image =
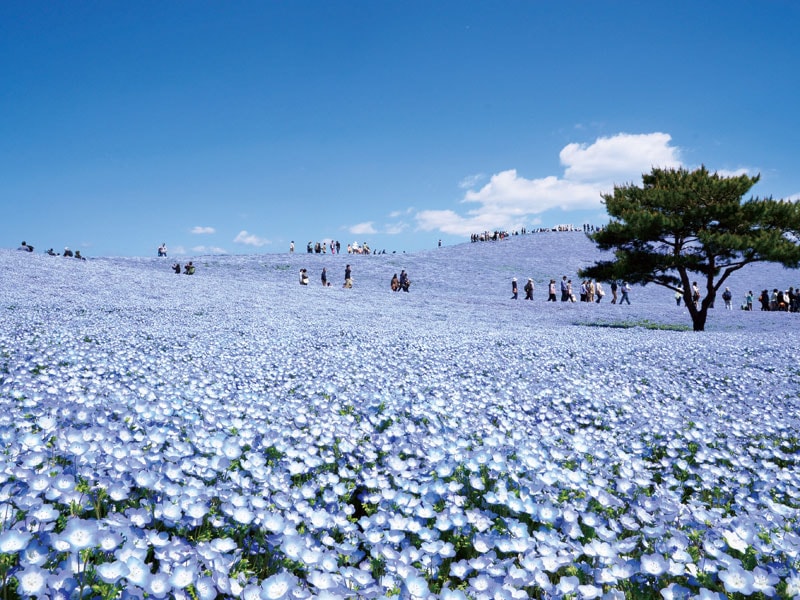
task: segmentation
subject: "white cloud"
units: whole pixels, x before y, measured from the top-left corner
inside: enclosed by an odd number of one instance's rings
[[[357,235],[372,234],[376,234],[377,230],[374,228],[374,224],[370,221],[357,224],[349,227],[348,232]]]
[[[224,248],[213,246],[196,246],[191,249],[193,253],[198,254],[227,254],[227,252]]]
[[[238,234],[234,239],[233,242],[236,243],[258,247],[261,247],[270,243],[272,243],[268,240],[260,237],[254,234],[250,234],[245,230],[241,230]]]
[[[419,228],[425,231],[437,230],[454,235],[465,235],[486,230],[503,229],[511,230],[535,224],[541,214],[552,209],[571,210],[602,209],[601,194],[612,190],[615,183],[621,184],[641,180],[641,175],[651,171],[653,167],[673,168],[681,166],[679,148],[670,145],[671,135],[660,133],[632,135],[622,133],[615,136],[597,139],[593,144],[568,144],[560,153],[561,164],[565,166],[563,177],[551,176],[535,179],[522,178],[514,168],[493,175],[485,185],[478,190],[469,189],[461,202],[478,205],[463,215],[451,210],[428,210],[418,212],[415,217]],[[461,181],[460,186],[474,177]]]
[[[213,234],[217,231],[212,227],[196,226],[191,229],[191,233],[200,235],[205,234]]]
[[[576,181],[595,181],[623,183],[640,180],[642,173],[650,172],[653,167],[672,168],[681,166],[678,147],[670,146],[671,136],[665,133],[637,134],[621,133],[611,137],[599,138],[591,145],[572,143],[563,148],[559,155],[562,164],[566,167],[564,175],[565,179]]]

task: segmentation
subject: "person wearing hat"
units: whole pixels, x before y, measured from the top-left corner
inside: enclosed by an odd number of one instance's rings
[[[532,278],[528,278],[528,280],[524,288],[526,295],[525,300],[533,300],[534,283]]]
[[[512,282],[512,295],[511,299],[515,299],[514,300],[518,299],[518,294],[517,279],[513,277]]]

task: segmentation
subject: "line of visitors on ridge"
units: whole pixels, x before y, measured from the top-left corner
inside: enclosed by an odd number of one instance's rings
[[[74,252],[67,247],[65,247],[63,254],[64,257],[72,257],[81,260],[85,260],[85,257],[81,255],[80,250],[75,250]],[[34,248],[32,245],[28,244],[23,240],[18,248],[19,251],[33,252]],[[61,254],[55,252],[52,247],[50,248],[44,253],[50,256],[60,256]]]
[[[486,231],[479,233],[474,233],[470,235],[470,242],[497,241],[505,239],[511,236],[524,235],[530,233],[563,232],[573,232],[582,231],[585,233],[594,233],[602,230],[602,227],[589,224],[583,224],[581,230],[570,224],[564,225],[557,225],[552,228],[536,228],[530,231],[524,227],[510,232],[503,230],[496,230],[492,232]]]

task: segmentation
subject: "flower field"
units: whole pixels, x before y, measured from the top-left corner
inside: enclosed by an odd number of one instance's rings
[[[601,257],[582,233],[540,234],[416,253],[367,256],[287,254],[193,257],[196,275],[174,275],[168,259],[99,258],[86,261],[0,250],[0,439],[0,598],[475,598],[800,598],[800,314],[713,310],[705,333],[692,333],[687,312],[664,289],[634,288],[630,306],[600,305],[546,303],[546,284]],[[730,282],[737,307],[746,290],[800,285],[800,273],[764,264],[740,271]],[[509,300],[511,277],[537,282],[533,302]],[[409,294],[389,291],[389,279],[404,268],[413,282]],[[345,263],[353,265],[354,288],[341,289]],[[311,285],[297,285],[299,268],[308,268]],[[318,285],[323,265],[333,286]]]

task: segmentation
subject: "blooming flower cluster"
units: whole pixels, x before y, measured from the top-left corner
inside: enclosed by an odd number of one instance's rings
[[[510,264],[523,275],[551,268],[528,257],[550,256],[560,270],[579,268],[565,262],[567,242],[583,262],[593,259],[580,234],[542,235],[490,245],[475,245],[410,256],[363,256],[354,265],[354,289],[296,286],[296,266],[320,259],[304,256],[198,257],[195,277],[177,277],[155,259],[106,259],[66,264],[48,257],[0,251],[0,267],[17,285],[0,290],[0,568],[2,597],[217,598],[648,598],[800,597],[800,380],[796,337],[781,336],[793,315],[723,314],[713,316],[705,335],[629,324],[679,324],[686,317],[658,290],[635,290],[632,307],[511,304],[491,280],[504,281]],[[386,276],[402,265],[416,281],[411,294],[391,294]],[[781,277],[776,269],[750,277]]]

